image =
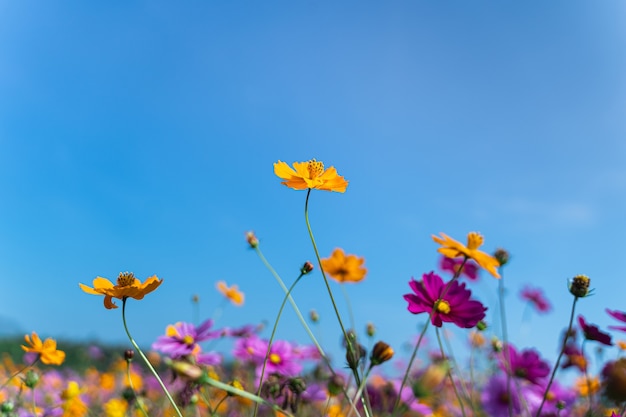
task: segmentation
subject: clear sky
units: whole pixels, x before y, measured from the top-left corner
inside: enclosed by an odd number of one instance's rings
[[[626,197],[626,3],[619,1],[494,2],[490,1],[200,2],[48,2],[0,1],[0,317],[23,332],[37,331],[45,337],[125,342],[120,310],[105,311],[101,298],[81,293],[78,282],[89,284],[98,275],[114,279],[120,271],[133,271],[142,279],[157,273],[164,285],[141,301],[129,301],[128,324],[139,342],[148,346],[171,322],[192,320],[191,295],[198,294],[203,319],[224,305],[217,326],[273,321],[284,293],[247,245],[243,233],[254,229],[266,256],[289,284],[304,261],[315,259],[303,219],[305,193],[287,189],[273,173],[272,164],[279,159],[290,163],[315,158],[335,167],[350,183],[345,194],[314,191],[310,204],[311,222],[323,257],[337,247],[366,258],[366,281],[346,286],[359,331],[371,320],[378,329],[378,336],[403,353],[402,344],[413,339],[423,318],[410,315],[402,295],[409,292],[408,281],[436,267],[438,259],[431,235],[442,231],[462,241],[470,230],[483,233],[487,252],[501,246],[513,253],[505,272],[510,335],[520,346],[535,346],[554,359],[558,335],[567,322],[572,299],[566,281],[580,272],[589,275],[596,294],[578,303],[578,311],[604,328],[611,322],[603,308],[626,310],[623,267]],[[325,347],[337,353],[339,335],[319,270],[300,283],[293,295],[304,313],[316,308],[322,318],[317,330]],[[526,283],[542,287],[555,308],[547,317],[524,310],[517,293]],[[496,280],[484,272],[473,293],[489,307],[487,321],[497,323]],[[247,296],[244,307],[225,306],[215,288],[217,280],[238,284]],[[289,308],[277,333],[280,339],[308,341]],[[342,313],[349,317],[340,287],[333,285]]]

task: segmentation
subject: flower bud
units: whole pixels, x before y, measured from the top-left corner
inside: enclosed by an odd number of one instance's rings
[[[375,366],[383,363],[389,360],[393,357],[394,353],[393,349],[387,344],[385,342],[379,341],[374,346],[370,356],[370,360],[371,366]]]
[[[602,376],[604,389],[604,393],[607,398],[619,404],[626,401],[626,358],[621,358],[616,361],[607,363],[602,371]]]
[[[580,297],[581,298],[586,296],[589,294],[590,278],[585,275],[578,275],[571,279],[569,285],[569,289],[570,293],[576,297]]]
[[[360,362],[366,355],[366,349],[360,344],[353,342],[346,348],[346,360],[349,368],[354,370],[358,368]]]
[[[302,275],[305,275],[309,273],[314,270],[314,266],[311,262],[307,261],[306,261],[302,267],[300,271]]]
[[[15,404],[10,400],[9,400],[2,402],[0,405],[0,413],[10,413],[14,410],[15,406]]]
[[[134,351],[131,349],[127,349],[124,353],[124,357],[127,362],[131,362],[134,357]]]
[[[373,323],[369,322],[371,323],[367,323],[366,328],[366,333],[369,337],[373,337],[375,335],[376,329]]]
[[[498,248],[494,253],[493,257],[494,256],[501,266],[502,266],[506,265],[509,261],[510,256],[508,252],[504,249],[502,248]]]
[[[316,310],[311,310],[309,313],[309,317],[312,322],[315,323],[319,322],[319,315]]]
[[[40,378],[38,373],[31,369],[32,370],[28,370],[23,380],[24,383],[27,387],[32,389],[35,388],[38,383]]]
[[[477,330],[482,331],[486,330],[488,326],[486,322],[482,320],[477,323],[476,328]]]
[[[255,248],[258,247],[259,243],[259,242],[253,231],[250,231],[246,232],[246,240],[247,242],[251,248]]]

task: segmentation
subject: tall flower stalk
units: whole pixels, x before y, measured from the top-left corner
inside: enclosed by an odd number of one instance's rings
[[[136,351],[142,359],[159,384],[175,411],[178,417],[183,417],[181,412],[177,406],[174,400],[166,387],[158,374],[148,359],[135,341],[130,332],[127,325],[125,311],[126,304],[127,298],[122,298],[122,311],[123,325],[130,342],[133,346]]]

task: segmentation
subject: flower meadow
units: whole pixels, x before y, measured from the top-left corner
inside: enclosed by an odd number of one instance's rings
[[[5,354],[0,372],[0,416],[51,416],[168,416],[304,416],[337,417],[464,416],[491,417],[626,416],[626,357],[619,356],[626,348],[626,343],[613,340],[626,330],[626,312],[607,308],[606,312],[617,324],[603,330],[576,312],[577,304],[592,293],[590,277],[574,274],[564,290],[571,299],[571,313],[558,342],[561,348],[553,364],[532,346],[517,346],[509,342],[505,306],[502,299],[506,286],[505,270],[509,267],[509,253],[503,248],[490,253],[483,250],[484,237],[475,231],[467,234],[465,243],[440,232],[431,236],[434,250],[440,254],[440,263],[407,279],[405,294],[398,294],[398,301],[406,303],[406,313],[425,320],[417,334],[406,337],[413,340],[408,360],[401,361],[403,368],[392,367],[398,348],[378,339],[373,324],[363,329],[347,328],[330,281],[357,284],[368,277],[364,259],[337,247],[326,257],[320,256],[309,219],[308,201],[319,191],[346,193],[349,183],[332,168],[315,159],[290,165],[280,160],[274,164],[274,173],[287,188],[304,192],[304,219],[316,258],[303,263],[295,281],[288,286],[262,253],[258,237],[250,231],[244,237],[285,294],[275,321],[269,324],[269,337],[262,336],[262,326],[251,321],[235,328],[217,328],[214,318],[205,318],[193,323],[177,321],[177,317],[150,346],[138,346],[127,323],[126,304],[139,302],[168,284],[156,275],[141,279],[130,272],[121,272],[114,282],[98,275],[90,284],[78,283],[77,292],[103,297],[103,313],[120,312],[120,326],[127,335],[131,347],[105,369],[92,366],[79,370],[62,366],[69,357],[54,338],[43,339],[34,331],[24,336],[22,361],[15,361]],[[324,286],[334,309],[345,356],[331,359],[310,328],[319,321],[315,311],[303,315],[292,292],[302,278],[315,272],[320,285]],[[305,345],[275,338],[277,328],[284,314],[295,314],[310,339]],[[472,287],[482,272],[498,282],[498,306],[487,306],[473,295]],[[539,314],[551,312],[552,306],[539,287],[526,286],[518,296]],[[245,297],[237,285],[219,281],[215,288],[236,307],[245,303]],[[619,353],[605,362],[590,355],[589,350],[612,346]],[[492,328],[484,319],[489,308],[497,308],[501,318],[499,328]],[[446,329],[465,331],[465,338],[453,346]],[[232,340],[230,351],[219,351],[215,342],[225,339]],[[101,353],[95,345],[88,353],[96,364]],[[578,377],[569,382],[560,377],[566,369]]]

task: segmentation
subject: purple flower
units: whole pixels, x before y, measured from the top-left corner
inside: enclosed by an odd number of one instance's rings
[[[584,334],[586,340],[597,341],[608,346],[612,346],[613,344],[611,341],[611,336],[607,333],[600,331],[598,327],[594,325],[586,323],[582,315],[578,315],[578,321],[580,326]]]
[[[408,283],[415,294],[405,294],[404,298],[408,303],[408,310],[414,314],[425,313],[432,314],[431,321],[434,326],[441,327],[443,322],[452,322],[462,328],[472,328],[485,317],[486,308],[479,301],[471,300],[471,291],[465,288],[465,283],[460,284],[457,280],[445,284],[441,278],[433,272],[423,275],[422,281],[413,280]]]
[[[511,376],[526,380],[533,384],[537,384],[550,373],[550,368],[549,364],[542,360],[537,352],[532,349],[525,349],[519,354],[512,345],[507,344],[500,354],[500,368],[507,372],[506,362],[510,359],[509,367]]]
[[[201,353],[200,342],[220,337],[222,331],[210,331],[213,321],[209,319],[204,322],[197,327],[189,323],[179,322],[174,325],[167,326],[165,335],[157,338],[156,342],[152,344],[152,349],[159,351],[167,355],[173,359],[177,359],[186,356],[191,355],[195,356],[198,363],[207,364],[215,364],[219,363],[219,355],[212,353]]]
[[[526,286],[520,293],[520,297],[534,307],[538,312],[542,313],[546,313],[550,311],[552,307],[549,302],[545,297],[541,289],[539,288],[531,288],[530,286]]]
[[[626,323],[626,313],[616,310],[611,310],[607,308],[606,311],[609,315],[618,320],[624,323]],[[609,329],[622,331],[626,331],[626,326],[609,326]]]
[[[541,417],[557,417],[561,415],[568,415],[568,410],[575,402],[577,398],[577,394],[574,390],[563,387],[555,380],[550,388],[550,391],[542,408]],[[542,402],[546,387],[546,383],[533,386],[526,392],[525,399],[531,411],[531,415],[536,415],[538,409]]]
[[[294,351],[294,347],[288,342],[283,340],[277,340],[272,343],[266,366],[266,373],[268,374],[277,373],[282,375],[293,376],[298,374],[303,369],[300,356]],[[265,342],[265,348],[263,351],[263,359],[265,359],[265,355],[267,352],[267,346],[268,342]],[[258,369],[258,373],[260,373],[260,366]]]
[[[235,358],[245,362],[252,363],[256,365],[262,364],[267,350],[267,344],[256,335],[251,335],[253,336],[237,339],[235,342],[232,353]]]
[[[497,417],[509,415],[509,406],[511,406],[514,415],[518,415],[521,410],[520,396],[525,397],[528,390],[524,387],[520,387],[520,389],[515,388],[508,391],[506,377],[503,375],[492,376],[482,391],[481,400],[484,409],[489,416]]]
[[[561,365],[562,369],[566,369],[573,366],[577,368],[582,372],[586,371],[587,365],[587,361],[582,351],[577,347],[571,343],[564,348],[563,352],[567,360]]]
[[[462,269],[458,277],[463,276],[463,275],[472,281],[476,281],[478,278],[478,265],[469,259],[463,265],[464,260],[460,258],[454,258],[442,257],[440,261],[440,266],[441,270],[451,272],[452,274],[456,274],[462,266]]]

